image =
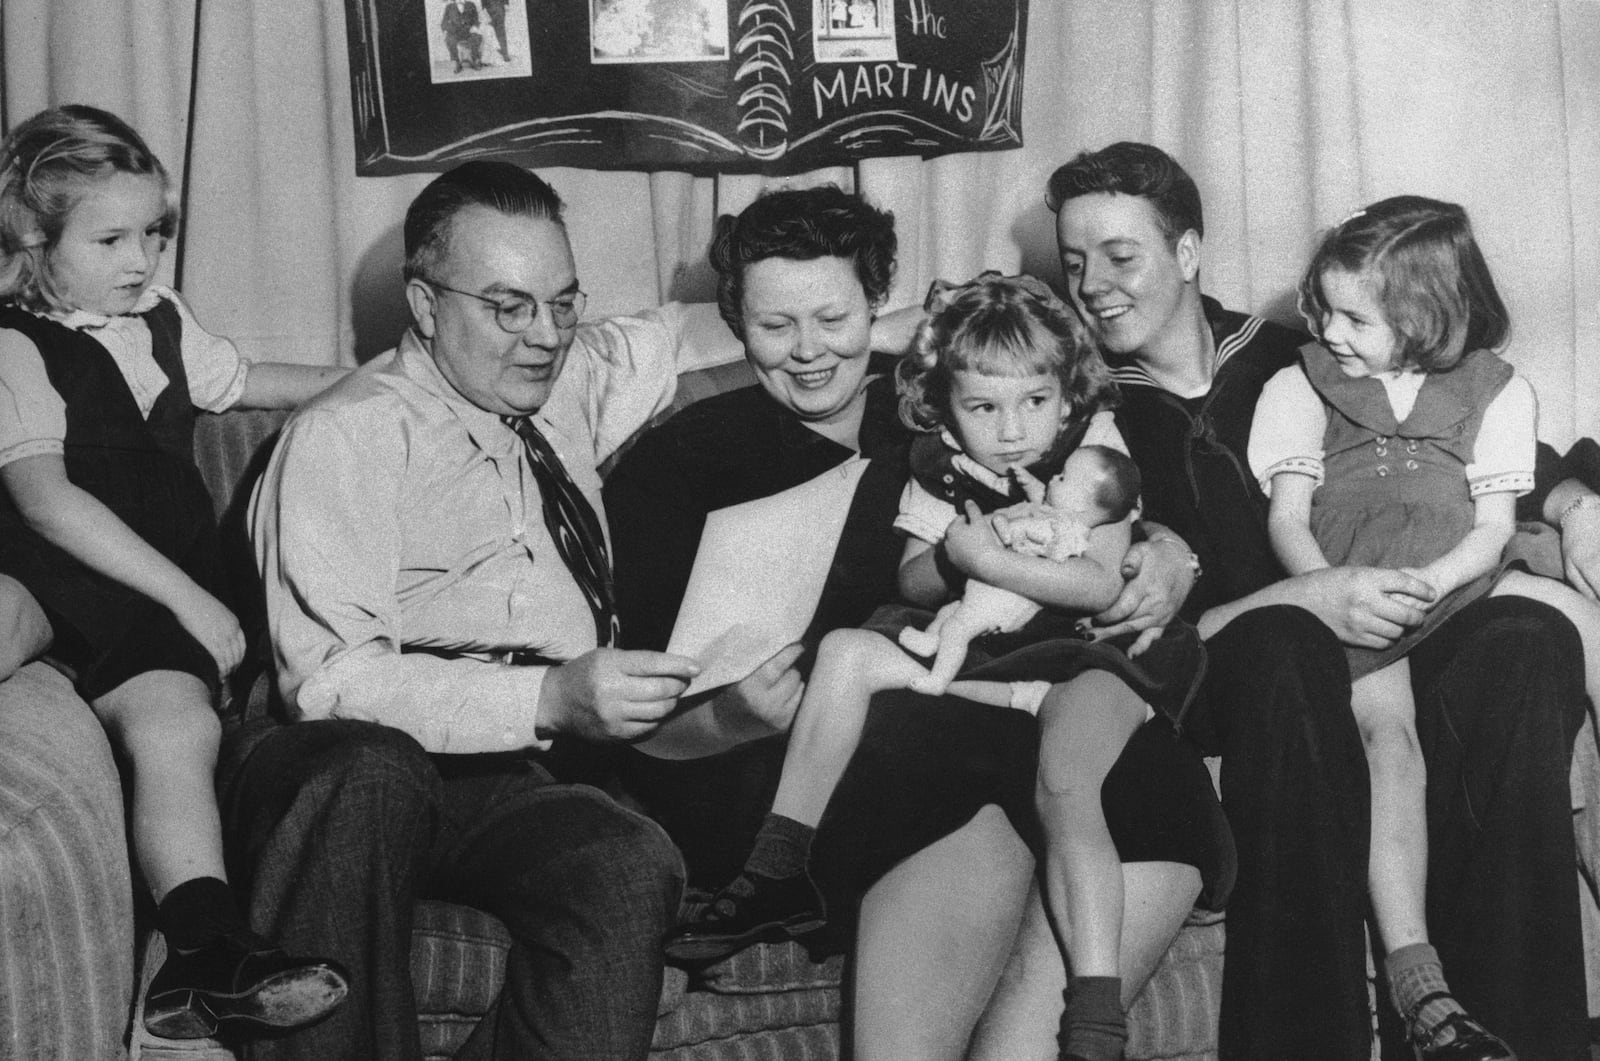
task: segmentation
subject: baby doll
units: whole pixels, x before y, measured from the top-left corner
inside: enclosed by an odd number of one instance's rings
[[[1127,455],[1102,445],[1083,445],[1067,458],[1060,471],[1046,486],[1024,470],[1014,472],[1028,500],[994,514],[993,525],[997,535],[1012,551],[1060,562],[1085,552],[1093,526],[1123,521],[1137,505],[1140,483],[1138,468]],[[942,695],[963,665],[970,642],[981,635],[1017,631],[1042,610],[1040,604],[1022,595],[976,580],[969,580],[962,597],[943,606],[925,630],[903,629],[898,636],[899,644],[916,655],[935,657],[928,675],[914,679],[909,687],[922,694]]]

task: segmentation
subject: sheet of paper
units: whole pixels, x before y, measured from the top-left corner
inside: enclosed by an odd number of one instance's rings
[[[696,658],[704,668],[686,694],[715,688],[740,680],[785,645],[798,640],[814,615],[858,483],[868,461],[857,457],[783,493],[715,511],[708,516],[668,651]]]

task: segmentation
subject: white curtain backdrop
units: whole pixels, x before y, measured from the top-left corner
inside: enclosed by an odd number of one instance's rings
[[[859,190],[898,215],[903,249],[895,299],[913,301],[933,277],[963,278],[989,266],[1060,279],[1041,188],[1053,168],[1079,150],[1121,139],[1147,139],[1174,153],[1199,181],[1207,209],[1204,286],[1230,305],[1292,319],[1291,291],[1316,232],[1372,199],[1408,191],[1465,204],[1515,318],[1510,356],[1541,393],[1541,434],[1558,446],[1600,427],[1600,2],[1571,0],[1031,0],[1022,150],[932,159],[885,159],[789,179],[796,184],[828,179]],[[10,125],[52,102],[86,101],[118,111],[140,128],[176,174],[188,173],[186,219],[172,267],[203,320],[256,356],[318,363],[359,359],[391,345],[405,321],[399,293],[400,218],[426,177],[355,178],[343,4],[337,1],[9,0],[3,5],[5,121]],[[739,209],[765,186],[761,178],[546,170],[563,197],[593,314],[710,294],[704,248],[715,214]]]

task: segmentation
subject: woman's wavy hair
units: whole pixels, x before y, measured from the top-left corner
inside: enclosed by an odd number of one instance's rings
[[[826,257],[850,259],[870,305],[876,310],[886,300],[895,269],[897,245],[893,214],[870,205],[858,195],[847,193],[832,184],[803,189],[771,192],[759,197],[738,215],[721,215],[716,224],[708,258],[718,275],[717,299],[721,316],[737,336],[744,338],[742,311],[745,270],[750,264],[772,258],[808,261]]]
[[[959,371],[1018,376],[1052,373],[1060,380],[1064,399],[1073,417],[1114,406],[1118,394],[1109,368],[1077,315],[1042,282],[1028,276],[1006,277],[989,272],[964,285],[937,288],[929,294],[929,315],[920,327],[913,348],[899,364],[897,374],[901,419],[911,428],[926,432],[948,425],[953,374]]]
[[[47,258],[60,237],[70,213],[95,185],[117,173],[154,177],[161,183],[166,207],[159,228],[164,241],[175,235],[178,217],[177,195],[165,167],[128,123],[108,112],[85,105],[65,105],[40,112],[19,125],[0,146],[0,298],[34,309],[68,309],[52,287]]]
[[[1397,367],[1415,367],[1427,372],[1449,371],[1469,350],[1501,348],[1509,334],[1509,315],[1474,237],[1466,211],[1459,205],[1414,195],[1387,198],[1358,212],[1324,234],[1299,285],[1298,306],[1310,329],[1320,340],[1329,309],[1322,287],[1323,276],[1334,269],[1363,278],[1397,338]]]

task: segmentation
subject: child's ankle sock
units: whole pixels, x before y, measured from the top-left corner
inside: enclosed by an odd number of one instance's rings
[[[194,951],[245,925],[232,890],[226,882],[214,877],[202,877],[186,881],[172,889],[157,906],[157,922],[170,948],[176,951]]]
[[[745,867],[746,872],[772,878],[795,877],[805,871],[809,862],[811,843],[816,831],[814,827],[775,813],[768,813],[764,819]]]
[[[1437,952],[1429,943],[1418,943],[1397,949],[1386,957],[1385,964],[1390,986],[1391,1001],[1402,1018],[1409,1021],[1413,1035],[1420,1039],[1430,1039],[1436,1026],[1452,1013],[1465,1012],[1450,993]]]
[[[1075,977],[1069,986],[1062,1020],[1061,1057],[1076,1061],[1122,1061],[1127,1035],[1126,1021],[1121,1004],[1121,977]]]

